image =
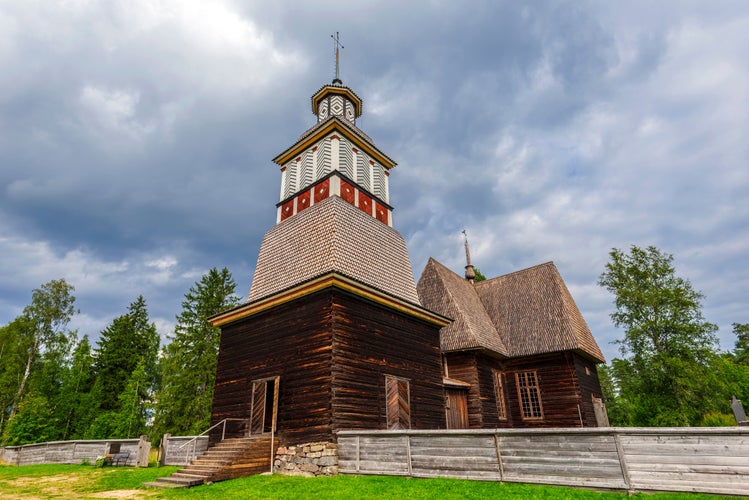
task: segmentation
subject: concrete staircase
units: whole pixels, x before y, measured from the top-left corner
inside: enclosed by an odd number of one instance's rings
[[[246,438],[227,438],[209,449],[184,468],[167,477],[160,478],[152,482],[144,483],[144,486],[164,488],[186,488],[202,484],[248,476],[271,471],[271,437],[258,436]],[[278,440],[274,439],[273,450],[278,447]]]

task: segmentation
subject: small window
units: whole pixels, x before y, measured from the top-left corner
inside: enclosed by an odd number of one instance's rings
[[[405,430],[410,429],[410,392],[408,380],[388,375],[385,377],[386,387],[386,417],[388,430]]]
[[[495,369],[492,370],[493,375],[495,394],[498,416],[499,420],[506,420],[507,418],[505,401],[504,394],[504,390],[502,378],[502,371]]]
[[[543,413],[537,375],[537,371],[516,372],[516,378],[519,400],[523,419],[543,419]]]

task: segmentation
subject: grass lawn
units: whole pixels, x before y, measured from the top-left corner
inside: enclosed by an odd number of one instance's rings
[[[619,492],[603,492],[546,486],[444,479],[414,479],[378,476],[340,476],[325,478],[307,478],[280,476],[256,476],[182,490],[143,489],[142,483],[172,473],[178,467],[144,468],[120,467],[97,468],[79,465],[37,465],[20,467],[0,466],[0,499],[82,499],[105,498],[150,499],[284,499],[291,498],[362,499],[484,499],[488,498],[511,499],[592,499],[609,500],[634,498]],[[704,500],[721,498],[716,496],[692,494],[655,494],[635,496],[647,500]]]

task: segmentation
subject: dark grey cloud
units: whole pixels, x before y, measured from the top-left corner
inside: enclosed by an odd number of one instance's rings
[[[271,160],[313,123],[308,96],[333,78],[331,32],[342,32],[342,79],[365,100],[360,126],[399,164],[390,179],[396,227],[406,236],[417,276],[430,255],[459,271],[463,265],[461,229],[468,228],[475,264],[492,276],[554,259],[609,359],[617,350],[608,342],[621,336],[610,324],[611,298],[595,284],[612,248],[654,244],[677,256],[677,268],[705,293],[706,318],[720,324],[723,347],[731,347],[730,323],[747,319],[749,235],[748,170],[749,9],[741,2],[681,2],[601,4],[596,2],[381,2],[249,3],[234,1],[112,2],[39,5],[29,2],[0,5],[0,221],[0,321],[7,322],[28,303],[31,289],[62,275],[76,286],[83,315],[75,321],[82,333],[94,335],[139,294],[144,294],[163,334],[169,331],[185,290],[211,266],[228,266],[246,295],[263,233],[274,224],[280,174]]]

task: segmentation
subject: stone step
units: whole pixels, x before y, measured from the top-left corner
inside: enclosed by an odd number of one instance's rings
[[[203,478],[187,478],[175,477],[173,475],[168,477],[158,478],[154,483],[161,487],[165,487],[169,488],[180,487],[187,488],[205,483]]]
[[[155,481],[151,482],[147,482],[143,483],[143,486],[155,488],[167,488],[171,489],[182,488],[188,488],[189,486],[185,484],[173,483],[166,482],[162,481]]]

